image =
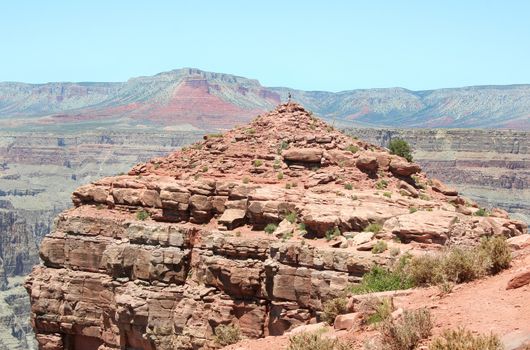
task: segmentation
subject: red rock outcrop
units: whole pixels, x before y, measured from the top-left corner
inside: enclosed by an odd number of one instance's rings
[[[405,250],[422,249],[448,244],[473,244],[480,236],[494,235],[517,236],[527,229],[523,223],[500,217],[478,217],[458,210],[459,206],[472,208],[473,204],[451,192],[434,190],[416,164],[411,164],[381,148],[350,138],[315,118],[298,104],[284,104],[271,112],[257,117],[250,125],[234,129],[222,135],[206,135],[205,140],[164,158],[157,158],[133,168],[128,175],[106,178],[80,188],[73,193],[74,208],[66,211],[57,218],[53,232],[43,240],[40,252],[43,264],[35,268],[26,283],[32,305],[32,319],[40,349],[215,349],[214,330],[221,324],[236,324],[248,338],[282,334],[295,327],[318,319],[324,301],[339,296],[349,284],[355,284],[373,264],[385,264],[393,260],[389,252],[373,253],[369,250],[378,239]],[[360,233],[370,227],[374,235]],[[393,241],[393,237],[401,238],[403,244]]]

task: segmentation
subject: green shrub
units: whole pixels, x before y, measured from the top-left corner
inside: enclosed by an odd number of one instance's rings
[[[359,151],[359,147],[355,145],[351,145],[347,146],[346,150],[352,153],[357,153]]]
[[[248,177],[243,177],[242,181],[244,184],[248,184],[250,180],[249,179]]]
[[[146,211],[142,209],[142,210],[137,211],[136,216],[137,219],[143,221],[150,217],[150,216],[149,212]]]
[[[392,247],[394,248],[391,248],[389,254],[390,252],[390,255],[394,257],[399,255],[401,252],[402,251],[398,248],[396,247]]]
[[[477,210],[473,215],[477,216],[482,217],[488,216],[488,214],[485,208],[481,208]]]
[[[208,170],[208,166],[203,166],[201,170],[203,172],[207,172]]]
[[[490,262],[489,272],[492,274],[496,274],[505,269],[509,268],[511,261],[512,257],[510,248],[504,236],[493,236],[495,237],[486,238],[481,241],[480,248],[489,258]]]
[[[397,266],[391,269],[380,266],[373,266],[370,271],[364,275],[360,284],[351,287],[350,290],[353,294],[362,294],[395,290],[408,289],[413,287],[413,283],[403,271],[403,266],[405,263],[405,259],[401,259],[402,261],[398,262]]]
[[[269,234],[271,234],[277,229],[277,225],[273,223],[269,223],[269,225],[268,223],[264,229],[265,232]]]
[[[278,149],[277,153],[280,154],[281,154],[282,151],[288,149],[289,147],[289,143],[287,142],[288,141],[282,140],[280,144],[278,145]]]
[[[273,164],[273,168],[276,169],[280,169],[281,167],[281,162],[279,160],[275,160]]]
[[[350,183],[346,183],[345,185],[344,183],[344,188],[347,190],[351,190],[353,189],[353,185]]]
[[[207,138],[220,138],[224,135],[223,134],[217,133],[211,133],[213,134],[209,134],[208,133]]]
[[[389,318],[394,310],[394,307],[391,299],[387,297],[388,298],[370,298],[363,301],[359,307],[360,310],[369,315],[365,322],[368,324],[376,324],[386,320]]]
[[[334,227],[333,229],[329,229],[325,234],[325,237],[328,242],[336,237],[340,236],[341,233],[338,227]]]
[[[215,334],[214,338],[216,343],[222,346],[226,346],[237,343],[241,340],[241,335],[240,328],[236,325],[220,325],[215,328],[214,333]]]
[[[284,176],[283,172],[278,172],[277,177],[278,180],[282,180],[284,177]]]
[[[511,251],[504,237],[498,236],[482,240],[479,246],[465,249],[460,247],[452,247],[439,254],[418,256],[410,259],[406,267],[407,274],[415,285],[435,285],[449,282],[456,283],[468,282],[482,277],[489,274],[495,274],[509,267],[511,260]]]
[[[291,223],[292,224],[296,222],[297,220],[297,213],[292,211],[285,216],[285,219]]]
[[[412,151],[410,146],[407,142],[402,139],[394,139],[390,141],[389,146],[390,153],[396,155],[400,156],[406,159],[407,161],[411,162],[413,158],[412,157]]]
[[[391,318],[388,318],[380,324],[380,330],[382,338],[382,348],[385,350],[412,350],[416,348],[422,340],[427,339],[431,334],[432,326],[433,328],[430,312],[426,309],[411,310],[404,311],[403,316],[400,320],[395,320]]]
[[[372,232],[376,234],[380,232],[382,228],[382,225],[377,223],[372,223],[365,227],[363,231],[366,232]]]
[[[462,328],[455,330],[447,330],[440,336],[435,338],[431,343],[429,349],[432,350],[502,350],[503,348],[501,341],[497,336],[492,334],[488,335],[475,335],[471,332]]]
[[[333,325],[335,318],[339,315],[344,314],[348,312],[347,308],[348,300],[342,297],[340,298],[335,298],[328,301],[324,302],[323,307],[322,320],[328,324]]]
[[[382,253],[388,249],[388,246],[386,242],[381,240],[378,240],[372,248],[371,252],[374,254],[378,254]]]
[[[443,274],[442,269],[443,264],[441,256],[437,254],[435,255],[426,255],[417,256],[408,260],[405,268],[406,274],[411,281],[413,285],[417,286],[424,285],[432,285],[441,282]]]
[[[250,128],[246,130],[246,133],[249,135],[254,135],[256,131],[255,130],[254,128]]]
[[[431,198],[427,195],[423,193],[420,193],[419,196],[420,199],[427,201],[429,201]]]
[[[254,160],[253,163],[254,167],[260,167],[262,164],[263,166],[263,164],[262,160],[258,159]]]
[[[442,278],[437,280],[438,282],[446,280],[458,283],[468,282],[485,276],[486,275],[490,264],[489,259],[485,252],[477,248],[471,249],[465,249],[458,247],[450,249],[442,258]]]
[[[375,185],[376,189],[381,190],[387,188],[388,184],[388,182],[386,180],[382,179],[377,182],[376,183]]]
[[[415,207],[411,207],[410,209],[409,207],[409,213],[411,213],[411,214],[416,212],[419,210]]]
[[[289,345],[286,350],[348,350],[352,348],[349,345],[338,340],[337,339],[322,337],[322,333],[325,332],[325,328],[321,330],[312,332],[305,332],[293,335],[289,339]]]
[[[385,192],[384,191],[383,196],[390,198],[392,197],[392,194],[389,192]]]
[[[292,184],[290,183],[286,183],[285,186],[286,189],[291,189],[292,188]]]

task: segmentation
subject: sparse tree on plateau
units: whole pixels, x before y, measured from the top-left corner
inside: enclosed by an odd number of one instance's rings
[[[396,155],[403,157],[408,161],[411,162],[413,158],[412,155],[412,150],[410,146],[405,140],[401,139],[394,139],[390,141],[389,146],[390,153]]]

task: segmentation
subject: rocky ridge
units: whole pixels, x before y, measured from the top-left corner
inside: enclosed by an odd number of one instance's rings
[[[73,195],[74,208],[64,212],[56,219],[54,231],[43,240],[40,252],[43,264],[35,268],[26,282],[32,305],[32,321],[41,349],[112,349],[123,348],[156,349],[215,349],[214,330],[220,324],[237,324],[245,336],[251,338],[282,334],[292,328],[318,319],[324,301],[339,296],[348,285],[357,283],[373,264],[388,264],[395,258],[390,252],[372,253],[373,246],[382,239],[391,248],[412,252],[436,249],[449,244],[473,245],[480,237],[493,235],[516,236],[526,232],[526,224],[509,218],[503,210],[493,210],[489,216],[477,216],[480,211],[476,204],[460,196],[456,190],[424,175],[419,166],[376,146],[346,136],[314,117],[299,105],[292,103],[278,106],[274,111],[259,116],[248,125],[220,134],[205,135],[205,140],[163,158],[157,158],[133,168],[127,175],[106,178],[78,188]]]
[[[192,68],[183,68],[157,74],[153,76],[131,78],[127,82],[111,83],[62,83],[30,84],[10,82],[0,82],[0,127],[4,130],[47,130],[51,127],[84,128],[91,130],[98,126],[107,129],[136,128],[139,123],[143,127],[180,125],[208,130],[225,129],[241,122],[247,122],[252,116],[271,108],[282,100],[286,100],[289,92],[294,94],[296,99],[326,119],[347,126],[355,125],[424,128],[497,128],[523,130],[530,130],[529,103],[530,85],[480,86],[420,91],[413,91],[402,88],[348,90],[336,93],[323,91],[307,91],[261,86],[258,81],[228,74],[208,72]]]

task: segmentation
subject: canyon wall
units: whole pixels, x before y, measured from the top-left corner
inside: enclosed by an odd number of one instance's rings
[[[192,132],[171,132],[161,133],[135,132],[113,132],[104,131],[80,133],[0,133],[0,311],[0,350],[27,349],[35,347],[34,337],[29,324],[29,299],[22,285],[23,279],[39,261],[38,246],[44,236],[50,232],[53,219],[58,213],[71,206],[71,193],[78,186],[101,177],[115,174],[126,171],[133,165],[156,156],[162,156],[184,144],[188,144],[201,136]]]

